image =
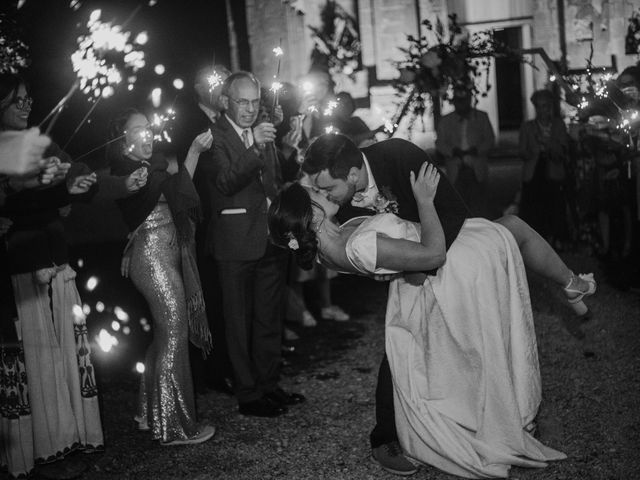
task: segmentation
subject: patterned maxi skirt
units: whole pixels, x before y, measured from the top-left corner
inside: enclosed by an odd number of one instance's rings
[[[17,342],[3,342],[0,351],[0,462],[14,476],[27,475],[35,464],[52,462],[77,449],[92,451],[103,449],[103,435],[100,417],[96,383],[85,319],[77,307],[82,304],[75,283],[75,271],[68,266],[54,277],[49,285],[36,284],[32,273],[18,274],[12,277],[17,313]]]

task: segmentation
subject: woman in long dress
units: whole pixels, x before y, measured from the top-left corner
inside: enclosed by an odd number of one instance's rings
[[[199,200],[191,179],[201,152],[210,147],[212,139],[209,130],[195,138],[183,164],[174,175],[168,171],[168,163],[164,158],[153,156],[153,136],[148,119],[141,112],[131,109],[122,113],[111,122],[110,132],[111,146],[107,155],[114,176],[130,175],[142,167],[147,168],[143,178],[144,186],[137,192],[117,202],[130,233],[122,264],[122,274],[130,277],[149,305],[153,320],[154,338],[146,353],[145,371],[142,377],[138,413],[135,419],[140,430],[151,430],[152,436],[164,445],[194,444],[206,441],[214,435],[215,427],[197,425],[194,392],[188,353],[188,340],[208,351],[211,340],[204,310],[204,303],[194,258],[194,227],[192,221],[197,215]]]
[[[439,176],[436,169],[425,164],[417,175],[412,174],[411,183],[420,213],[420,225],[403,220],[392,214],[355,218],[339,227],[331,221],[338,208],[320,193],[293,183],[270,206],[270,232],[275,242],[293,249],[300,264],[307,264],[319,254],[322,261],[338,271],[367,275],[393,274],[401,272],[439,270],[421,285],[411,285],[399,274],[390,284],[386,316],[386,350],[393,378],[396,422],[400,444],[408,455],[418,461],[466,478],[506,477],[511,465],[526,467],[545,467],[548,461],[566,458],[564,454],[544,445],[533,437],[530,430],[541,400],[541,384],[534,327],[524,264],[564,287],[568,299],[573,302],[595,292],[595,283],[589,275],[575,276],[541,237],[517,217],[506,217],[495,222],[479,218],[468,219],[447,253],[444,236],[433,202]]]
[[[69,265],[69,255],[59,208],[71,204],[71,196],[86,193],[96,180],[95,174],[79,175],[71,165],[71,158],[53,142],[44,153],[46,168],[42,173],[7,179],[6,196],[0,195],[0,217],[11,222],[10,229],[2,229],[0,240],[0,326],[0,467],[5,467],[13,477],[30,475],[35,465],[40,465],[40,473],[64,470],[80,473],[86,466],[80,461],[61,462],[69,453],[79,450],[87,453],[104,450],[104,443],[97,389],[85,317],[79,309],[82,304],[75,282],[76,273]],[[27,129],[32,103],[25,81],[18,75],[5,73],[0,75],[0,131],[21,131]]]

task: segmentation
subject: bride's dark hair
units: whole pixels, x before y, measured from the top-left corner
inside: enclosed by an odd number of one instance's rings
[[[322,210],[321,206],[312,201],[307,190],[298,183],[291,183],[283,188],[273,201],[269,209],[268,220],[270,235],[273,243],[282,247],[291,249],[295,256],[296,261],[300,267],[307,270],[312,268],[318,249],[316,234],[312,226],[313,214],[313,205]]]

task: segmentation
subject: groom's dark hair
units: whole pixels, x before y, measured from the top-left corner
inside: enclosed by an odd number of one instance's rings
[[[352,167],[361,168],[363,164],[363,158],[362,154],[355,144],[346,136],[332,133],[319,136],[310,146],[307,150],[302,167],[302,171],[310,175],[318,173],[326,169],[333,178],[346,180],[349,172]]]

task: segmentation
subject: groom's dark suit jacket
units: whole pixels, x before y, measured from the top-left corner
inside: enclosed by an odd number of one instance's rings
[[[381,194],[390,193],[398,203],[398,216],[409,221],[420,222],[418,208],[413,194],[410,182],[410,172],[413,171],[417,174],[424,161],[432,163],[428,155],[421,149],[408,141],[400,139],[390,139],[372,145],[362,150],[368,161],[377,186]],[[434,205],[443,228],[446,242],[447,249],[452,245],[466,218],[470,217],[470,212],[461,197],[441,171],[441,176],[434,201]],[[346,204],[340,208],[337,217],[341,223],[350,218],[361,215],[370,215],[374,213],[369,209],[363,209]]]

